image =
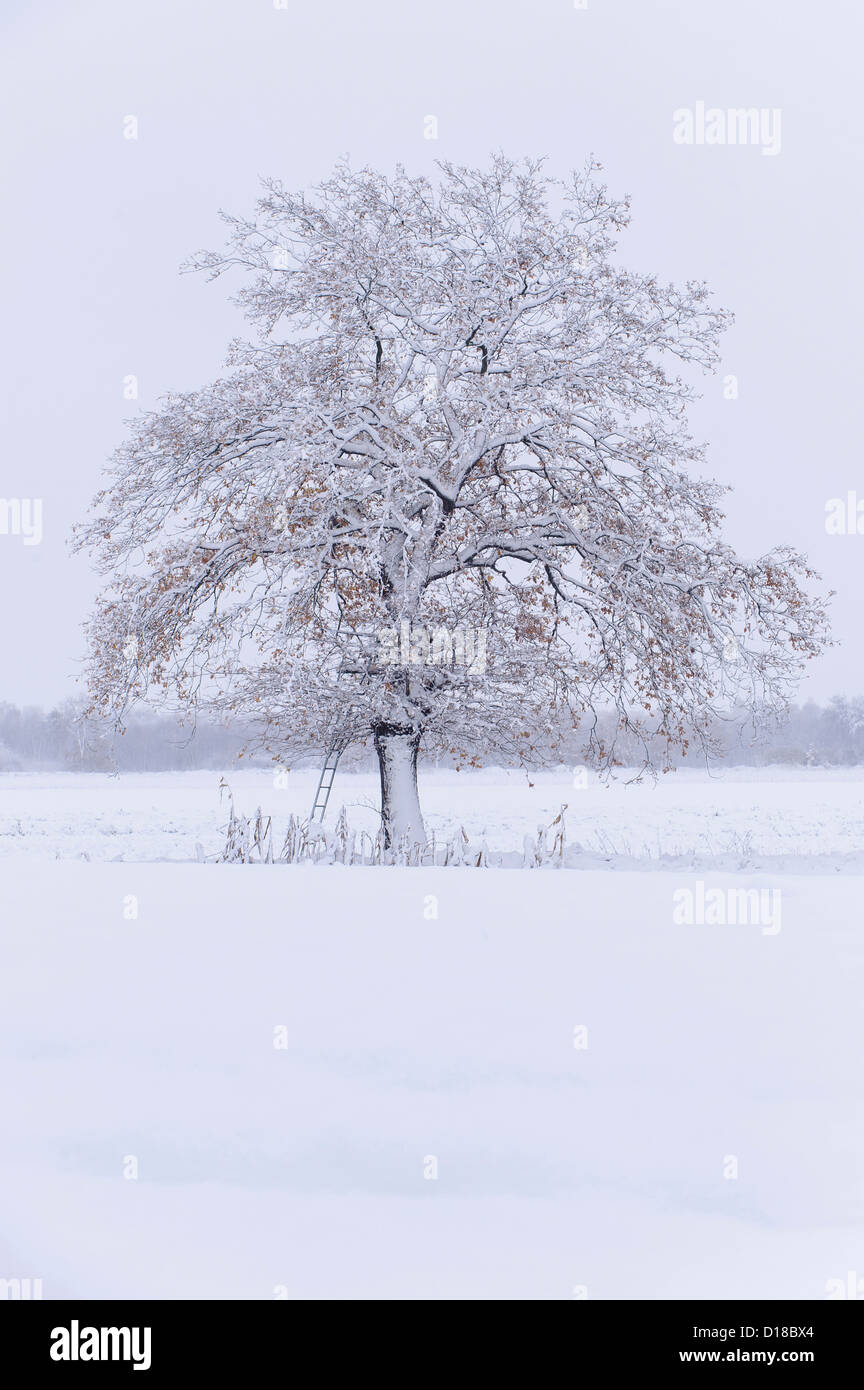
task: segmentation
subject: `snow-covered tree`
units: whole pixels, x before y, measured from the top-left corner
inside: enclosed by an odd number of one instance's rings
[[[309,195],[268,182],[253,221],[231,218],[227,250],[196,256],[192,268],[246,274],[237,297],[257,333],[231,346],[225,376],[200,391],[167,396],[160,410],[136,418],[81,536],[113,579],[91,622],[93,703],[120,716],[132,698],[169,692],[183,704],[254,716],[275,756],[298,741],[373,740],[380,761],[384,826],[389,837],[423,834],[416,779],[418,747],[471,750],[478,740],[529,761],[562,712],[588,726],[587,757],[609,762],[615,747],[591,737],[591,714],[612,707],[624,730],[684,743],[733,698],[775,709],[826,635],[823,603],[807,593],[807,564],[787,547],[747,563],[719,538],[721,487],[697,476],[703,453],[687,433],[688,368],[712,369],[725,317],[698,282],[679,288],[620,267],[613,252],[629,206],[608,196],[593,164],[562,182],[547,177],[539,162],[514,163],[500,155],[483,171],[441,163],[438,182],[341,165]]]

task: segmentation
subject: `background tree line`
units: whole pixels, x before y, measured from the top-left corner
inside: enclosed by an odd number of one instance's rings
[[[0,772],[65,770],[86,772],[162,771],[203,769],[222,770],[235,765],[271,766],[270,755],[254,751],[255,729],[235,723],[229,727],[200,720],[193,728],[175,716],[144,711],[131,715],[121,736],[107,723],[83,719],[83,705],[72,698],[49,710],[0,702]],[[792,707],[787,720],[757,734],[743,711],[712,723],[713,760],[727,765],[854,766],[864,764],[864,696],[836,696],[823,706],[812,701]],[[631,734],[616,733],[613,713],[598,715],[597,734],[608,742],[616,738],[616,760],[624,766],[638,766],[644,758],[644,744]],[[550,723],[542,741],[550,762],[582,762],[586,730],[562,734]],[[291,766],[319,765],[325,750],[298,736],[289,760]],[[373,751],[361,748],[345,754],[345,769],[373,767]],[[688,755],[671,754],[668,761],[674,766],[702,765],[705,755],[695,744]],[[501,764],[501,757],[478,745],[471,760],[475,765]],[[443,754],[436,759],[439,766],[464,765],[464,758]],[[662,764],[665,750],[649,738],[651,751]]]

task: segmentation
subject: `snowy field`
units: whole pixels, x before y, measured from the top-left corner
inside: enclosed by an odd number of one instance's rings
[[[531,774],[493,769],[457,772],[428,770],[421,773],[421,796],[428,829],[441,838],[463,825],[472,842],[486,841],[491,849],[519,850],[524,836],[551,822],[565,803],[568,843],[584,849],[584,866],[659,867],[664,860],[727,869],[765,867],[803,871],[864,871],[864,770],[728,769],[714,774],[688,769],[630,786],[624,772],[609,786],[590,776],[583,787],[571,768],[556,771]],[[210,855],[223,845],[228,803],[220,801],[218,772],[140,774],[9,774],[0,776],[0,856],[117,861],[195,861],[197,843]],[[272,817],[279,844],[290,814],[308,817],[319,775],[313,770],[283,774],[259,770],[228,773],[238,812],[253,814],[259,805]],[[344,804],[352,825],[377,830],[378,777],[338,771],[328,811],[330,826]]]
[[[859,774],[814,772],[667,777],[656,786],[573,789],[571,773],[526,779],[501,773],[427,773],[422,790],[430,823],[511,844],[569,804],[570,835],[602,856],[581,871],[222,866],[194,862],[196,841],[214,851],[224,819],[214,774],[137,777],[5,777],[0,788],[0,1278],[41,1278],[45,1296],[203,1298],[825,1298],[830,1282],[864,1277],[864,1108],[861,1082],[864,964],[861,903],[864,802]],[[703,925],[676,921],[675,895],[698,887],[779,892],[778,930],[757,924]],[[280,790],[266,773],[231,779],[241,810],[307,811],[315,775],[297,774]],[[333,801],[354,807],[374,797],[374,778],[340,776]]]

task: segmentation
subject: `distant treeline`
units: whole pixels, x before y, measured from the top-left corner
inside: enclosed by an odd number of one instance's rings
[[[255,742],[252,730],[236,724],[229,728],[201,720],[193,727],[172,716],[146,711],[129,716],[124,734],[82,717],[82,707],[71,699],[47,712],[39,708],[0,703],[0,772],[51,770],[138,772],[205,769],[223,771],[238,766],[272,766],[273,758],[265,752],[249,753]],[[794,707],[785,723],[754,737],[745,714],[714,723],[711,736],[718,752],[713,760],[731,765],[852,766],[864,764],[864,697],[835,697],[826,706],[810,702]],[[549,738],[550,760],[578,764],[583,757],[584,735],[570,732],[554,750]],[[645,751],[634,737],[618,734],[615,761],[628,767],[642,763]],[[310,750],[308,742],[283,759],[290,767],[319,764],[323,750]],[[373,767],[372,750],[349,750],[345,762],[348,767]],[[672,766],[704,763],[704,755],[694,744],[689,756],[672,755]],[[470,761],[476,763],[502,763],[501,755],[478,747]],[[601,716],[598,729],[609,744],[614,736],[614,720]],[[441,757],[435,760],[441,766],[464,764],[465,758]],[[658,740],[651,748],[659,763],[666,755]]]
[[[71,699],[47,712],[37,707],[20,708],[8,703],[0,703],[0,771],[32,770],[121,771],[157,771],[207,769],[222,770],[235,764],[248,738],[244,731],[201,722],[193,728],[168,715],[147,712],[131,715],[122,736],[98,721],[84,719],[81,704]]]

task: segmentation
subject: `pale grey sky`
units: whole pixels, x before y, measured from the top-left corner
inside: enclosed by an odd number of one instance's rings
[[[835,631],[842,644],[824,656],[802,691],[817,698],[864,691],[861,649],[864,535],[826,535],[825,502],[864,488],[857,411],[864,376],[860,76],[862,20],[845,1],[806,5],[800,0],[587,0],[444,0],[414,7],[392,0],[275,6],[272,0],[80,0],[75,4],[3,0],[2,106],[2,383],[5,420],[0,497],[43,499],[43,544],[0,533],[3,653],[0,698],[47,704],[72,693],[83,647],[80,627],[97,584],[85,559],[67,554],[69,528],[84,514],[126,417],[170,389],[192,388],[219,372],[228,338],[245,330],[222,284],[177,273],[189,252],[223,240],[216,210],[251,211],[262,174],[299,186],[319,180],[345,152],[356,162],[430,172],[436,157],[483,163],[491,150],[548,156],[551,172],[562,173],[594,152],[614,193],[633,195],[633,223],[621,246],[627,264],[674,279],[705,278],[738,319],[726,338],[722,373],[705,382],[693,423],[710,445],[708,472],[736,488],[728,502],[728,538],[747,555],[787,541],[806,551],[835,590]],[[751,145],[674,143],[673,111],[705,107],[781,110],[779,154]],[[139,402],[124,400],[124,377],[138,377]],[[724,399],[724,374],[738,377],[738,399]],[[124,118],[138,119],[138,140],[124,139]],[[437,118],[438,139],[423,138],[427,116]]]

